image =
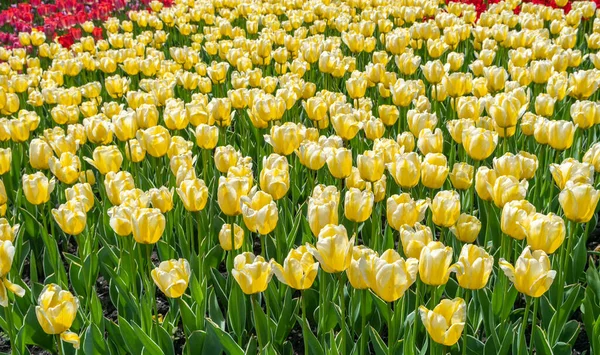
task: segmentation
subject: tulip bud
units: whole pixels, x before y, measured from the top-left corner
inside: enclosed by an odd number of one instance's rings
[[[123,237],[128,236],[132,233],[132,229],[131,216],[133,212],[133,208],[128,206],[114,206],[108,209],[107,213],[110,219],[109,223],[114,232],[118,235]]]
[[[163,186],[159,188],[153,188],[148,191],[148,195],[151,203],[153,207],[159,209],[163,214],[169,212],[173,207],[173,189],[169,190],[167,187]]]
[[[501,269],[514,285],[519,292],[531,297],[540,297],[551,287],[556,275],[556,271],[551,269],[550,261],[546,253],[541,250],[537,250],[532,253],[527,246],[517,260],[514,266],[501,257],[499,264]]]
[[[569,148],[573,145],[575,130],[577,129],[577,125],[576,125],[571,122],[559,120],[554,121],[546,121],[548,143],[551,147],[557,150],[564,150]]]
[[[372,263],[371,264],[372,259],[378,255],[376,252],[362,245],[358,246],[353,246],[352,259],[350,266],[346,271],[349,281],[353,288],[358,289],[365,289],[369,288],[368,281],[365,277],[365,275],[370,275],[371,271]]]
[[[162,215],[159,209],[153,208],[138,208],[133,211],[131,217],[132,231],[133,237],[137,243],[144,244],[156,244],[160,239],[164,231],[166,221],[164,215]]]
[[[79,336],[68,330],[72,325],[75,320],[79,306],[79,300],[68,291],[55,284],[48,284],[42,290],[38,298],[38,304],[35,308],[36,317],[41,327],[45,333],[52,335],[60,335],[61,341],[72,343],[75,349],[79,349]]]
[[[241,204],[241,200],[242,196],[246,196],[250,191],[250,186],[247,179],[235,177],[225,177],[221,176],[218,181],[217,200],[219,206],[224,214],[230,216],[235,216],[242,213]]]
[[[192,212],[197,212],[203,210],[207,202],[208,198],[208,189],[205,184],[203,180],[195,178],[196,179],[184,180],[179,186],[176,191],[183,203],[186,210]]]
[[[454,300],[444,299],[432,310],[427,309],[424,305],[419,307],[421,319],[428,333],[435,342],[447,346],[451,346],[457,343],[460,338],[464,328],[467,317],[467,306],[465,302],[462,298],[455,298]]]
[[[199,124],[195,130],[195,136],[197,144],[200,148],[210,150],[215,148],[218,142],[219,134],[219,128],[215,126],[211,126],[206,124]]]
[[[347,219],[354,222],[360,223],[366,221],[371,215],[373,206],[374,194],[369,190],[362,191],[355,188],[350,188],[346,193],[344,203],[344,212]]]
[[[325,272],[330,273],[335,273],[342,272],[349,268],[351,263],[354,243],[354,235],[349,241],[347,235],[346,228],[342,225],[327,224],[320,232],[315,246],[309,244],[305,245],[308,250],[318,261]]]
[[[411,188],[415,186],[419,183],[421,172],[421,160],[419,155],[413,152],[409,153],[405,153],[397,154],[391,163],[385,165],[397,184],[403,188]]]
[[[179,259],[177,260],[173,259],[171,260],[161,262],[158,267],[154,268],[151,273],[152,278],[157,287],[169,298],[179,298],[184,294],[188,286],[191,272],[190,266],[187,260],[183,259]]]
[[[357,165],[362,179],[372,182],[379,180],[383,174],[384,170],[384,161],[382,156],[373,151],[366,150],[363,154],[359,154],[357,160]]]
[[[310,288],[314,282],[318,273],[319,263],[314,261],[313,257],[305,246],[299,246],[298,248],[290,250],[285,260],[283,266],[272,260],[271,263],[275,276],[283,283],[294,289],[303,290]]]
[[[466,152],[472,158],[476,160],[483,160],[489,157],[494,151],[498,142],[498,133],[481,128],[471,128],[462,131],[462,142]]]
[[[457,270],[456,274],[458,283],[463,289],[476,290],[484,288],[487,284],[493,268],[494,258],[490,255],[481,247],[471,244],[466,244],[462,247],[457,266]]]
[[[59,226],[66,234],[73,235],[79,235],[85,229],[87,217],[85,207],[83,203],[76,200],[69,200],[67,203],[60,205],[58,209],[52,209],[52,215]]]
[[[10,171],[12,158],[12,153],[10,148],[8,148],[4,149],[0,148],[0,175],[4,175],[6,173]]]

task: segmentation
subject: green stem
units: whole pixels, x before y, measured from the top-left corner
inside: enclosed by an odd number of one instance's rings
[[[415,300],[413,328],[413,351],[416,347],[417,338],[418,322],[419,318],[418,317],[419,313],[420,299],[420,287],[421,283],[419,278],[417,278],[416,282]]]
[[[533,338],[534,338],[533,334],[534,330],[535,332],[536,320],[539,304],[539,298],[535,297],[537,298],[534,298],[534,303],[532,319],[532,331],[530,339],[529,351],[529,355],[533,355]]]
[[[4,308],[4,313],[6,318],[7,326],[7,332],[9,336],[10,344],[11,347],[15,347],[14,338],[14,329],[13,315],[14,309],[9,297],[6,295],[8,299],[8,303],[7,307]]]
[[[64,353],[63,347],[62,344],[62,340],[60,336],[60,334],[56,334],[55,336],[57,344],[57,354],[59,355],[63,355]]]
[[[361,296],[361,307],[360,311],[361,315],[361,336],[360,341],[359,354],[361,355],[365,354],[366,340],[366,299],[368,293],[368,289],[364,289],[366,290],[360,290]]]
[[[522,336],[519,340],[523,346],[526,346],[525,341],[526,341],[525,336],[525,330],[527,326],[528,316],[530,308],[531,302],[531,300],[529,296],[525,296],[526,298],[526,305],[523,316],[521,328]]]
[[[394,332],[393,321],[392,303],[387,301],[388,313],[388,355],[392,355],[393,353],[394,338],[393,335]]]
[[[303,323],[302,326],[303,332],[304,352],[305,354],[309,354],[308,339],[307,334],[304,334],[308,326],[308,324],[306,318],[306,298],[304,294],[304,290],[301,291],[301,295],[302,319]]]
[[[341,310],[341,321],[340,325],[341,335],[341,352],[342,354],[346,353],[346,330],[345,309],[344,286],[345,286],[344,275],[343,271],[342,273],[338,273],[338,277],[339,287],[338,291],[339,293],[340,306]]]
[[[472,290],[466,289],[465,290],[465,296],[466,312],[467,316],[465,319],[465,324],[462,336],[463,337],[462,342],[462,355],[466,354],[467,345],[468,327],[468,308],[470,299],[471,291]]]

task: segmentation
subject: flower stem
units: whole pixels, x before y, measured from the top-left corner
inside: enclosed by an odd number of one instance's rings
[[[413,350],[416,348],[417,336],[418,317],[420,302],[419,295],[421,281],[417,278],[416,282],[415,280],[416,285],[415,298],[415,305],[414,309],[415,309],[413,325],[413,340],[412,338],[413,344]]]
[[[361,307],[360,311],[361,315],[361,334],[359,352],[361,355],[365,354],[366,340],[366,299],[368,293],[368,289],[364,289],[366,290],[360,290],[361,296]]]
[[[466,313],[467,315],[465,319],[465,324],[462,337],[463,337],[462,342],[462,355],[466,355],[467,346],[468,326],[468,308],[471,294],[471,290],[467,289],[465,289],[465,296],[464,296],[466,307]]]
[[[307,329],[308,325],[306,318],[306,298],[303,290],[302,289],[301,294],[301,298],[302,316],[302,320],[303,322],[302,327],[303,331],[304,352],[305,354],[309,354],[308,339],[308,337],[304,333]]]
[[[539,304],[539,298],[535,297],[537,298],[534,298],[534,303],[532,319],[532,333],[530,339],[529,351],[529,355],[533,355],[533,338],[534,338],[533,334],[534,330],[535,332],[536,320]]]
[[[342,354],[346,353],[346,331],[345,310],[344,287],[345,284],[344,279],[344,273],[340,272],[338,275],[339,289],[338,288],[340,302],[341,314],[340,331],[341,329],[341,352]]]
[[[522,336],[519,341],[521,341],[523,346],[526,346],[525,331],[525,330],[527,326],[528,316],[531,304],[531,300],[529,296],[525,296],[526,298],[526,306],[524,311],[522,323],[521,328]]]

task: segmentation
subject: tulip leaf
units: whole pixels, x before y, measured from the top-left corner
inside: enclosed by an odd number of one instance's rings
[[[468,335],[467,338],[467,353],[470,354],[478,355],[483,353],[484,351],[484,347],[485,345],[478,339],[472,336],[473,335]]]
[[[567,276],[567,282],[570,284],[578,281],[578,277],[582,274],[585,268],[587,261],[587,251],[586,238],[580,237],[573,250],[572,259],[572,265],[569,270],[571,272]]]
[[[205,331],[200,330],[196,330],[191,333],[187,337],[187,341],[185,344],[183,354],[193,354],[199,351],[197,349],[203,349],[207,334]]]
[[[210,269],[213,281],[212,286],[213,284],[213,290],[216,295],[218,298],[222,303],[226,303],[227,302],[227,298],[225,290],[226,286],[226,279],[221,275],[217,269],[213,268]]]
[[[158,335],[158,339],[157,340],[161,349],[162,349],[165,355],[175,355],[175,351],[173,341],[170,335],[169,334],[162,326],[154,325],[156,329]]]
[[[570,345],[570,346],[574,346],[581,329],[580,323],[575,319],[569,321],[565,324],[563,329],[560,335],[558,342],[563,342]]]
[[[246,354],[253,354],[257,353],[257,342],[256,337],[252,336],[247,342],[247,345],[244,352]]]
[[[535,325],[533,331],[533,340],[537,354],[544,355],[552,355],[553,353],[552,348],[551,348],[545,333],[538,325]]]
[[[145,348],[151,351],[156,351],[155,354],[164,354],[160,348],[153,340],[149,338],[137,324],[133,323],[131,324],[126,320],[123,317],[119,316],[119,327],[122,338],[125,340],[125,344],[129,350],[133,353],[142,353],[143,349]]]
[[[388,322],[390,321],[390,317],[389,310],[387,303],[382,299],[371,291],[370,290],[372,298],[378,310],[387,323]]]
[[[296,315],[296,320],[302,324],[302,336],[307,339],[309,349],[305,349],[305,353],[317,355],[324,355],[324,350],[321,344],[317,338],[312,331],[308,319],[304,323],[298,315]]]
[[[258,336],[260,344],[266,344],[269,339],[269,333],[270,331],[267,317],[262,308],[255,297],[253,296],[251,301],[252,303],[252,308],[254,324],[257,336]]]
[[[95,324],[91,324],[84,333],[82,337],[81,343],[82,349],[85,354],[101,354],[106,353],[107,349],[105,340],[99,328]]]
[[[215,292],[211,291],[209,294],[209,307],[208,312],[210,317],[220,328],[224,329],[225,327],[225,320],[215,295]]]
[[[372,345],[376,355],[384,355],[388,354],[388,348],[385,344],[383,340],[381,338],[379,334],[373,327],[369,326],[370,338],[373,340]]]
[[[246,317],[246,298],[237,283],[233,283],[231,289],[229,296],[228,305],[227,317],[232,330],[237,337],[241,339],[244,329],[245,331]]]
[[[555,344],[557,341],[560,334],[561,333],[568,318],[572,313],[574,309],[578,307],[582,300],[583,293],[581,287],[577,285],[571,289],[565,302],[562,303],[562,304],[552,318],[548,327],[549,339],[548,339],[551,344]]]
[[[22,336],[22,340],[19,341],[29,345],[36,345],[41,347],[47,350],[55,351],[55,344],[54,337],[45,333],[41,327],[39,323],[35,314],[35,307],[31,306],[28,311],[24,318],[23,325],[19,332],[19,336]],[[4,308],[5,311],[9,308]]]
[[[298,313],[299,301],[298,299],[293,300],[291,288],[287,287],[286,292],[284,296],[284,300],[281,314],[280,314],[275,331],[274,339],[276,344],[281,345],[285,340],[288,336],[290,332],[293,328],[296,322],[292,315]]]
[[[241,347],[234,341],[232,337],[209,318],[206,319],[207,331],[207,336],[204,345],[203,349],[203,353],[210,354],[217,354],[221,352],[220,348],[224,349],[227,354],[232,355],[243,355],[244,353]],[[215,344],[220,347],[216,349]]]

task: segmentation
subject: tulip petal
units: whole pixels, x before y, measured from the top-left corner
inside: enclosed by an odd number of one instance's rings
[[[80,337],[75,333],[70,331],[66,331],[60,334],[60,338],[65,342],[71,343],[75,349],[79,349],[80,345]]]

